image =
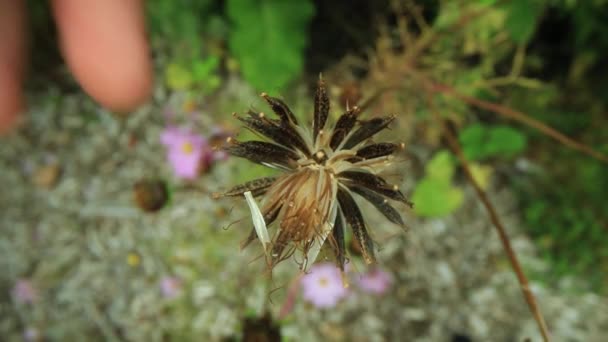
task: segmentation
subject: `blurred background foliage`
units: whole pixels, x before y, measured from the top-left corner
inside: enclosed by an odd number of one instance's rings
[[[440,128],[434,123],[416,75],[426,75],[463,93],[517,109],[598,150],[608,153],[607,115],[608,87],[608,0],[483,0],[353,1],[349,2],[257,0],[147,0],[146,4],[149,33],[160,78],[171,90],[184,93],[200,102],[214,102],[213,95],[227,86],[230,77],[242,77],[254,90],[294,97],[302,83],[310,88],[321,71],[334,85],[331,94],[345,104],[380,95],[371,107],[372,113],[397,112],[400,126],[395,136],[412,146],[425,145],[435,151],[418,173],[421,179],[413,192],[416,211],[420,216],[435,217],[450,214],[461,206],[464,183],[456,161],[440,138]],[[602,291],[608,281],[608,212],[605,201],[608,180],[606,164],[571,150],[534,130],[448,96],[441,96],[438,108],[443,117],[451,121],[481,183],[490,186],[491,182],[513,189],[519,196],[526,228],[552,267],[538,277],[549,284],[567,275],[583,276],[594,290]],[[34,54],[32,87],[46,77],[66,79],[56,49],[35,44],[56,40],[45,2],[31,1],[34,47],[48,52]],[[224,120],[231,106],[215,108],[218,120]],[[67,80],[66,89],[73,88],[73,82]]]

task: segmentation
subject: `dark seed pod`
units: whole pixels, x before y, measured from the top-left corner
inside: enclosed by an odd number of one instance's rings
[[[288,106],[280,99],[268,96],[266,93],[262,93],[261,95],[271,107],[271,108],[280,118],[282,124],[285,125],[290,123],[290,122],[296,125],[298,124],[297,120],[295,116]]]
[[[369,159],[381,157],[393,154],[396,151],[403,148],[403,144],[383,143],[378,143],[376,144],[369,145],[362,148],[357,151],[356,156],[365,159]]]
[[[372,204],[379,211],[390,221],[401,226],[405,226],[402,218],[398,211],[388,203],[388,200],[381,195],[362,187],[357,186],[353,186],[348,188],[358,194]]]
[[[246,191],[251,191],[254,197],[261,195],[266,191],[266,189],[272,185],[276,179],[276,177],[265,177],[263,178],[259,178],[236,186],[225,192],[220,196],[242,196]]]
[[[333,133],[330,140],[330,147],[334,150],[336,150],[345,137],[349,134],[355,125],[357,117],[360,111],[356,106],[350,109],[339,118],[334,127]]]
[[[360,127],[355,131],[353,133],[344,144],[344,149],[349,149],[366,140],[387,127],[395,118],[395,116],[388,116],[390,117],[375,118],[368,121],[362,123]]]
[[[140,180],[133,185],[133,196],[135,204],[141,209],[146,212],[155,212],[163,208],[167,202],[169,197],[168,192],[168,188],[165,182],[161,180]]]
[[[246,127],[255,132],[259,133],[285,147],[291,149],[297,149],[301,151],[306,155],[310,155],[310,151],[301,137],[291,126],[284,126],[274,120],[266,118],[263,113],[257,114],[251,114],[251,111],[248,117],[237,117],[240,121],[244,123]]]
[[[366,263],[369,264],[375,263],[375,258],[373,242],[367,231],[361,212],[356,203],[350,194],[341,188],[337,194],[338,201],[343,212],[346,220],[351,227],[354,239],[360,244],[363,257]]]
[[[317,140],[316,139],[320,131],[324,129],[328,116],[330,108],[330,104],[327,92],[324,81],[320,78],[318,82],[317,90],[315,96],[315,101],[313,121],[313,140]]]
[[[237,142],[236,140],[229,138],[229,146],[226,147],[226,151],[232,155],[248,159],[251,161],[261,164],[271,166],[277,166],[289,167],[294,164],[298,157],[298,155],[294,152],[281,146],[266,142],[260,141],[255,141]]]
[[[346,171],[339,174],[338,176],[348,181],[347,187],[354,185],[364,187],[391,199],[399,201],[409,205],[411,204],[400,191],[396,185],[390,185],[381,177],[370,173],[357,171]]]
[[[332,234],[334,246],[333,245],[334,252],[338,266],[343,272],[344,269],[346,258],[344,228],[344,226],[341,213],[337,213],[336,220]]]

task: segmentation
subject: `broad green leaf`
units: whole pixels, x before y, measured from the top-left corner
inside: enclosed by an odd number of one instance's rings
[[[487,190],[490,183],[493,172],[493,168],[491,166],[478,164],[479,163],[470,163],[469,168],[475,181],[483,190]]]
[[[421,216],[434,217],[447,215],[456,209],[462,204],[463,194],[459,188],[452,186],[451,181],[455,168],[452,156],[448,151],[440,151],[430,160],[426,167],[426,173],[421,182],[417,185],[412,199],[415,204],[414,211]]]
[[[445,181],[431,178],[424,178],[416,187],[412,199],[415,204],[414,211],[417,215],[428,217],[437,217],[446,215],[457,209],[463,203],[463,192],[458,188],[452,186],[449,181]]]
[[[242,72],[246,80],[257,89],[282,89],[300,73],[303,67],[303,52],[307,42],[307,34],[308,24],[314,13],[314,6],[310,0],[293,1],[271,0],[227,0],[227,13],[233,25],[229,41],[231,52],[239,60]]]
[[[515,42],[519,44],[526,44],[532,36],[536,28],[537,23],[542,12],[542,7],[537,0],[512,0],[508,6],[508,16],[505,23],[505,27]]]
[[[519,131],[508,126],[486,126],[479,124],[473,124],[462,130],[459,135],[459,140],[462,146],[467,159],[474,161],[492,157],[500,157],[511,158],[520,153],[526,148],[527,142],[525,135]]]
[[[507,126],[497,126],[499,127],[494,127],[488,132],[489,134],[486,153],[488,155],[501,155],[510,158],[521,152],[525,149],[527,143],[526,138],[522,133],[515,129]]]
[[[445,151],[441,151],[436,154],[429,162],[426,166],[426,178],[434,179],[442,181],[449,183],[452,177],[454,171],[454,167],[452,157],[449,152]]]

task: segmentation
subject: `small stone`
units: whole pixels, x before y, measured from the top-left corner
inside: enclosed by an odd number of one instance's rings
[[[59,177],[61,173],[61,167],[57,164],[48,164],[43,166],[42,166],[35,171],[32,177],[32,181],[36,186],[47,189],[50,189],[55,186]]]
[[[164,181],[156,179],[149,180],[141,180],[134,184],[133,191],[133,195],[134,201],[138,207],[146,212],[155,212],[163,208],[169,199],[168,187]]]

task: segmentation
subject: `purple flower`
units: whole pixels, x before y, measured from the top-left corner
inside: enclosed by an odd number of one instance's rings
[[[37,290],[29,279],[19,279],[15,284],[12,290],[12,294],[15,301],[19,303],[26,303],[30,304],[35,302],[38,298],[38,292]]]
[[[341,275],[339,270],[334,264],[328,263],[322,263],[316,265],[311,268],[310,273],[302,277],[301,282],[303,289],[303,295],[304,299],[310,302],[318,308],[327,308],[335,306],[340,299],[344,298],[347,294],[347,290],[343,285]]]
[[[392,275],[385,271],[378,268],[375,268],[368,271],[364,274],[359,277],[357,282],[359,287],[364,291],[369,293],[376,294],[382,294],[386,292],[391,286],[393,281]]]
[[[177,278],[178,277],[164,276],[160,281],[159,285],[162,295],[166,298],[172,299],[178,296],[181,292],[182,287],[182,283],[181,279]]]
[[[167,157],[171,165],[176,176],[185,179],[194,179],[198,176],[200,171],[206,168],[206,161],[209,155],[214,152],[210,148],[207,140],[201,135],[194,133],[187,129],[170,126],[161,133],[161,143],[167,147]]]
[[[34,327],[28,327],[24,330],[23,335],[23,337],[25,341],[30,342],[34,342],[42,340],[40,334],[39,330]]]

